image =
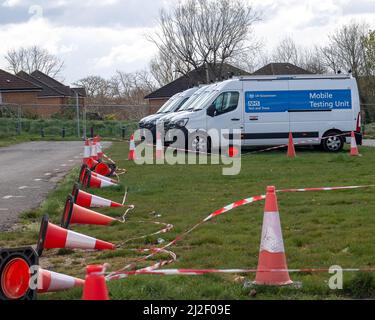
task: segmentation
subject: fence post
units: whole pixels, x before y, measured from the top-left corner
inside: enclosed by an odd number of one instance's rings
[[[126,132],[126,128],[124,125],[122,128],[122,139],[125,140]]]
[[[94,138],[94,128],[92,125],[90,128],[90,132],[91,138]]]
[[[62,133],[62,138],[65,138],[66,132],[65,127],[63,127],[62,130],[61,135]]]
[[[79,100],[79,96],[77,91],[76,93],[76,104],[77,120],[77,133],[79,139],[80,137],[80,115]]]
[[[40,133],[42,138],[46,137],[45,136],[44,128],[42,127],[41,126]]]

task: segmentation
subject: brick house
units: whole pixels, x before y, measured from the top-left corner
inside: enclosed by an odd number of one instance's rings
[[[78,96],[78,102],[81,107],[85,105],[86,92],[84,88],[72,88],[63,84],[49,76],[39,71],[34,71],[33,73],[29,74],[23,71],[19,72],[17,75],[13,75],[4,71],[0,71],[0,78],[3,74],[4,82],[2,86],[0,82],[0,92],[3,91],[3,103],[12,103],[21,105],[24,113],[32,114],[47,118],[55,114],[63,111],[64,107],[76,105]],[[10,90],[12,87],[12,92],[5,92],[5,89]]]
[[[38,95],[42,90],[42,88],[35,84],[19,77],[2,70],[0,70],[0,104],[18,104],[16,105],[25,104],[34,104],[38,103]]]

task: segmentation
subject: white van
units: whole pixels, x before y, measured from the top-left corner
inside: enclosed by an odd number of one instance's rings
[[[203,103],[195,107],[194,112],[174,117],[168,128],[182,130],[190,139],[189,149],[201,151],[207,151],[210,147],[210,137],[208,133],[212,129],[237,129],[242,131],[242,146],[271,146],[287,144],[289,133],[293,133],[296,144],[322,145],[327,152],[339,152],[343,147],[347,137],[352,131],[356,132],[358,143],[362,143],[360,104],[358,89],[356,81],[351,75],[299,75],[293,76],[251,76],[228,80],[216,85],[215,89]]]

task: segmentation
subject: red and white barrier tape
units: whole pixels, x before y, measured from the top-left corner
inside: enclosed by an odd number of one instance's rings
[[[334,187],[328,187],[312,188],[292,189],[286,189],[278,190],[275,192],[282,193],[289,193],[306,192],[325,191],[332,191],[347,190],[360,189],[371,188],[375,188],[375,185],[364,185],[362,186],[354,186]]]
[[[291,273],[327,273],[331,271],[354,272],[375,272],[375,268],[348,268],[344,269],[332,268],[306,268],[302,269],[265,269],[261,270],[253,269],[175,269],[153,270],[141,269],[141,270],[125,272],[111,279],[115,280],[126,278],[130,276],[143,275],[175,276],[178,275],[193,276],[197,276],[209,274],[229,274],[270,273],[282,273],[286,272]]]

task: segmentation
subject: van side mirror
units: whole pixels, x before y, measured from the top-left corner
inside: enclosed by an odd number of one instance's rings
[[[207,115],[211,117],[215,117],[217,113],[216,110],[215,106],[213,105],[212,105],[208,107],[207,110]]]

